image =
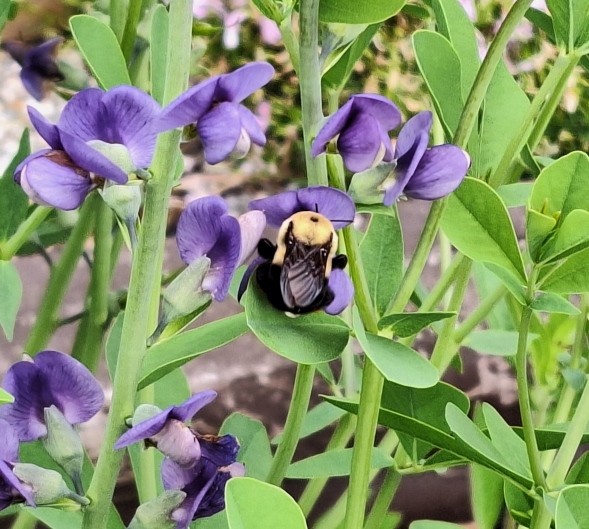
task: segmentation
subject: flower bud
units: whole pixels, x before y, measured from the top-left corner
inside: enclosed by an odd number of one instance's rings
[[[157,497],[150,501],[139,506],[127,529],[174,529],[177,523],[171,519],[171,513],[180,506],[182,502],[186,497],[186,493],[179,490],[167,490]]]
[[[362,172],[354,174],[349,187],[348,192],[356,203],[365,204],[382,204],[385,192],[384,185],[387,180],[394,175],[394,170],[397,164],[394,162],[390,163],[384,163],[368,169]]]
[[[81,475],[84,457],[84,451],[82,443],[78,434],[55,405],[44,409],[45,423],[47,427],[47,435],[43,440],[44,447],[52,458],[71,478],[78,493],[82,493]]]
[[[128,174],[134,173],[137,168],[131,159],[128,149],[124,145],[115,143],[109,143],[96,139],[87,142],[87,145],[91,147],[98,152],[107,158]]]
[[[130,240],[127,242],[132,249],[136,248],[138,240],[137,237],[136,225],[142,200],[142,181],[130,181],[125,185],[111,184],[107,182],[103,190],[100,190],[101,196],[106,203],[115,213],[122,222],[128,232]]]

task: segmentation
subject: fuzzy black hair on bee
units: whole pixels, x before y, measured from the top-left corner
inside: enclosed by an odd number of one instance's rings
[[[293,314],[303,314],[319,310],[329,305],[334,300],[334,292],[329,288],[328,279],[333,268],[343,269],[347,264],[347,256],[337,255],[338,237],[332,224],[327,218],[317,212],[305,211],[294,214],[283,223],[279,231],[276,246],[267,239],[262,239],[258,245],[258,254],[267,261],[258,266],[256,270],[256,279],[260,287],[265,293],[269,301],[276,309]]]

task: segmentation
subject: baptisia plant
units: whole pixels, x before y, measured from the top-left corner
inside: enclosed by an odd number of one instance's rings
[[[120,85],[105,92],[97,88],[87,88],[69,99],[56,125],[49,122],[35,109],[29,106],[28,112],[33,126],[51,147],[29,155],[15,170],[14,179],[32,200],[39,204],[69,210],[79,207],[89,192],[104,184],[104,179],[110,184],[126,184],[131,173],[141,173],[150,166],[154,152],[157,135],[152,124],[161,111],[158,103],[147,94],[135,87]]]
[[[266,239],[262,240],[258,246],[259,256],[249,265],[240,284],[239,297],[245,292],[250,277],[255,270],[258,283],[266,293],[269,300],[275,307],[286,312],[297,314],[323,309],[327,314],[338,315],[351,303],[354,292],[352,282],[344,270],[348,260],[342,255],[337,255],[337,235],[335,231],[351,224],[354,219],[355,207],[351,198],[343,191],[323,186],[314,186],[296,191],[289,191],[270,197],[250,202],[249,209],[263,211],[269,225],[280,229],[276,246]]]
[[[152,445],[166,455],[161,470],[164,489],[182,491],[182,495],[173,497],[178,501],[163,502],[161,498],[156,500],[154,504],[158,508],[168,508],[168,518],[174,521],[176,529],[186,529],[192,520],[213,515],[224,508],[224,486],[230,477],[245,475],[245,469],[242,464],[236,462],[239,444],[234,436],[228,434],[223,436],[200,435],[184,424],[189,420],[203,407],[211,402],[217,396],[216,392],[210,390],[197,393],[178,406],[171,406],[163,410],[151,405],[142,405],[138,407],[132,421],[133,427],[120,437],[115,445],[115,449],[120,449],[140,441],[145,441],[147,445]],[[142,521],[138,527],[150,526],[146,521]]]
[[[249,152],[252,143],[261,146],[266,144],[266,137],[255,115],[240,103],[247,97],[267,83],[273,76],[274,70],[270,64],[261,62],[248,64],[231,73],[214,77],[202,82],[183,93],[164,109],[157,123],[157,131],[161,132],[194,124],[202,142],[206,161],[210,164],[215,164],[224,160],[232,153],[238,156],[243,156]]]

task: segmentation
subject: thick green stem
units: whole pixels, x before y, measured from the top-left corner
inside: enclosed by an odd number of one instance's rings
[[[141,16],[142,0],[129,0],[129,3],[124,30],[121,42],[121,49],[128,65],[130,62],[132,56],[137,30],[137,26]]]
[[[281,484],[292,459],[297,446],[303,421],[307,411],[313,386],[315,370],[313,365],[298,364],[290,406],[285,424],[282,440],[279,444],[268,475],[267,482],[277,486]]]
[[[292,25],[292,15],[286,16],[280,25],[280,29],[284,45],[289,55],[295,73],[298,73],[300,69],[300,62],[299,43],[295,34],[294,33]]]
[[[550,529],[552,522],[552,515],[545,503],[542,499],[534,501],[534,508],[530,529]]]
[[[387,469],[385,478],[380,488],[364,527],[364,529],[379,529],[383,520],[387,513],[391,502],[396,492],[401,480],[401,475],[392,467]]]
[[[92,229],[96,202],[100,197],[95,195],[88,198],[80,211],[80,215],[65,245],[58,263],[52,268],[47,286],[36,321],[32,328],[24,348],[25,352],[31,355],[36,354],[47,345],[56,327],[58,319],[58,313],[83,249],[84,244]]]
[[[110,411],[105,434],[95,472],[87,494],[92,503],[85,510],[82,529],[105,529],[112,497],[124,450],[114,451],[113,444],[123,432],[126,418],[132,415],[139,370],[145,351],[151,300],[154,282],[160,283],[162,270],[157,270],[158,258],[163,252],[168,203],[172,185],[172,174],[168,168],[176,166],[180,132],[175,130],[162,134],[158,139],[153,165],[153,178],[146,183],[146,194],[142,232],[137,252],[134,256],[127,302],[115,377]],[[172,0],[170,4],[170,26],[175,29],[170,34],[168,48],[171,52],[167,75],[164,99],[166,103],[181,93],[187,85],[191,36],[191,2],[187,0]]]
[[[332,450],[345,448],[353,435],[356,424],[356,415],[346,414],[340,419],[332,436],[326,448],[326,452]],[[311,512],[329,479],[326,477],[312,479],[308,482],[298,502],[301,509],[306,517]]]
[[[321,80],[318,51],[318,18],[319,0],[300,0],[300,62],[299,75],[301,99],[302,120],[307,177],[309,185],[328,185],[326,164],[324,155],[313,159],[311,153],[311,144],[318,124],[323,117],[322,109]]]
[[[4,244],[0,245],[0,259],[8,261],[11,260],[18,251],[29,239],[34,232],[53,210],[52,208],[40,206],[37,206],[35,209],[23,223],[21,223],[16,232]]]

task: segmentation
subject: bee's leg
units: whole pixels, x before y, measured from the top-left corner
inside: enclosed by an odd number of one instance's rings
[[[348,260],[347,256],[344,254],[340,254],[335,256],[332,258],[332,268],[337,269],[343,269],[347,266]]]
[[[286,312],[290,310],[285,304],[282,297],[280,283],[280,267],[274,265],[269,261],[267,261],[258,266],[256,270],[256,279],[258,284],[265,294],[270,304],[278,310]]]
[[[257,246],[258,254],[265,259],[272,261],[276,252],[277,246],[273,244],[270,240],[264,238],[260,240]]]

